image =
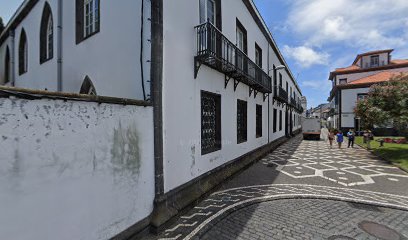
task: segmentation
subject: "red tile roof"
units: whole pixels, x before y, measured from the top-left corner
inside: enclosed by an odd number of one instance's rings
[[[373,84],[388,81],[393,77],[398,75],[402,73],[398,72],[394,72],[384,71],[386,72],[381,72],[373,75],[356,80],[349,83],[346,85],[350,85],[369,84]]]
[[[362,68],[356,65],[352,65],[348,67],[342,68],[338,68],[334,71],[330,73],[330,75],[329,79],[331,80],[333,79],[335,75],[362,72],[378,71],[383,70],[393,69],[397,68],[408,67],[408,59],[395,59],[397,60],[392,60],[391,59],[390,64],[373,68]]]

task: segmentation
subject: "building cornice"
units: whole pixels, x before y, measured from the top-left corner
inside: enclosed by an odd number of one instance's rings
[[[33,8],[39,1],[40,0],[25,0],[20,6],[10,20],[3,31],[0,36],[0,45],[2,45],[6,39],[10,36],[10,32],[14,30],[25,18]]]
[[[272,47],[278,58],[286,67],[285,69],[295,86],[302,96],[302,92],[299,87],[293,74],[289,68],[289,67],[278,47],[270,31],[256,6],[253,2],[253,0],[242,0],[253,18],[260,29]]]
[[[365,68],[350,70],[342,71],[338,72],[334,71],[330,73],[329,80],[333,80],[335,76],[340,75],[358,73],[368,72],[377,71],[393,69],[402,68],[408,67],[408,63],[404,63],[402,64],[395,64],[377,67],[375,68]]]

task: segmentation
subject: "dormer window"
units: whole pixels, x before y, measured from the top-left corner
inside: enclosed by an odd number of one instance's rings
[[[340,85],[347,84],[347,78],[343,79],[340,79],[339,82]]]
[[[378,67],[379,65],[379,55],[374,55],[376,56],[371,56],[370,59],[370,66],[373,67]]]

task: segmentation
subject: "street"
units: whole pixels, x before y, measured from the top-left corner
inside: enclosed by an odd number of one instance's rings
[[[387,163],[363,149],[359,148],[330,149],[327,143],[320,141],[303,141],[298,137],[289,141],[261,160],[223,184],[212,194],[177,220],[159,236],[149,236],[148,239],[307,239],[404,239],[408,237],[408,174],[398,168]]]

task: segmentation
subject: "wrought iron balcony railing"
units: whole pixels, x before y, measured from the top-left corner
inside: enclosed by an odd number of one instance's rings
[[[264,93],[272,93],[272,88],[271,77],[265,72],[234,44],[225,37],[215,26],[208,22],[195,27],[197,38],[197,51],[195,59],[195,73],[196,77],[201,64],[205,65],[223,73],[227,76],[245,84],[246,84],[255,90]]]
[[[290,98],[290,102],[291,106],[293,106],[295,109],[297,106],[297,104],[295,99],[294,98]]]
[[[281,102],[286,103],[288,103],[288,94],[283,88],[279,86],[275,86],[274,88],[275,88],[274,94],[274,98]]]

